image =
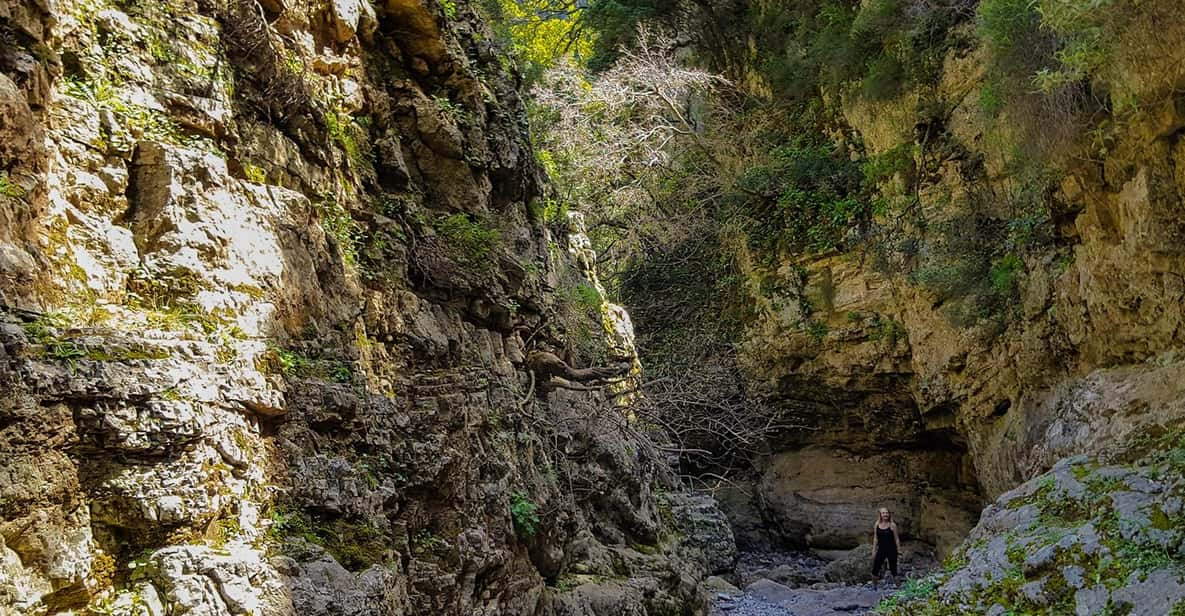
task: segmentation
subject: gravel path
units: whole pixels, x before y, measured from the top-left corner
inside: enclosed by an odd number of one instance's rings
[[[714,593],[710,616],[854,616],[868,614],[884,598],[896,590],[897,585],[883,584],[877,588],[870,582],[848,584],[824,581],[823,570],[828,562],[807,552],[743,554],[736,569],[735,581],[743,585],[744,590],[729,588]]]
[[[711,616],[789,616],[793,614],[785,608],[755,598],[747,594],[733,595],[720,594],[713,602]]]
[[[757,582],[740,593],[717,593],[711,612],[713,616],[836,616],[868,614],[885,597],[892,593],[896,588],[888,587],[874,588],[870,585],[818,585],[802,588],[791,588],[772,582]]]

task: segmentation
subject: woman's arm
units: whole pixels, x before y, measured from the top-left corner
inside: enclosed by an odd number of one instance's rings
[[[897,551],[900,551],[900,540],[897,527],[895,523],[893,523],[892,528]]]
[[[872,534],[873,541],[872,543],[874,553],[878,546],[877,527],[877,523],[874,523],[873,533]]]

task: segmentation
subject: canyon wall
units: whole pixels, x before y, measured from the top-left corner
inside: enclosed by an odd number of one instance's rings
[[[511,63],[473,7],[429,0],[194,0],[190,1],[6,0],[0,3],[0,496],[0,614],[695,614],[705,607],[696,585],[706,570],[730,567],[731,545],[719,544],[706,560],[693,533],[723,524],[712,505],[674,492],[671,477],[631,427],[611,382],[628,384],[637,372],[626,314],[586,288],[598,288],[585,244],[542,206],[545,189],[532,154]]]
[[[1150,431],[1181,424],[1181,357],[1185,185],[1183,24],[1166,1],[1109,7],[1107,61],[1085,86],[1095,99],[1109,102],[1088,118],[988,100],[992,61],[972,19],[950,30],[934,85],[907,84],[892,96],[866,97],[857,88],[829,98],[840,116],[831,138],[839,156],[899,157],[893,172],[879,181],[879,194],[889,204],[876,220],[877,231],[843,254],[759,254],[739,238],[733,247],[758,314],[747,327],[741,356],[751,391],[813,420],[803,430],[776,441],[756,480],[765,521],[796,542],[847,545],[865,539],[878,505],[893,507],[908,534],[935,542],[945,554],[976,521],[981,504],[1046,471],[1064,456],[1113,452]],[[749,82],[768,92],[758,67],[777,51],[751,44]],[[967,261],[978,250],[985,264],[969,281]]]

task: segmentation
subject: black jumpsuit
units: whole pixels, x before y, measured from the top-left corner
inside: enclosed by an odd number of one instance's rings
[[[873,566],[873,573],[874,577],[879,577],[882,567],[887,559],[890,571],[894,576],[898,576],[898,554],[896,540],[892,527],[883,529],[878,524],[876,528],[877,546]]]

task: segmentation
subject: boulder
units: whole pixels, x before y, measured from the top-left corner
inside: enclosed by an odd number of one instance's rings
[[[331,28],[330,32],[336,42],[341,43],[348,41],[357,36],[369,37],[377,27],[376,15],[373,7],[368,0],[330,0],[328,16]]]
[[[704,555],[708,572],[714,574],[731,572],[736,562],[738,554],[731,527],[716,501],[710,494],[687,494],[677,493],[664,496],[670,509],[671,515],[681,535],[681,543],[686,546],[701,550]]]
[[[734,594],[742,592],[737,587],[723,578],[718,576],[710,576],[701,583],[704,590],[710,593],[723,594]]]

